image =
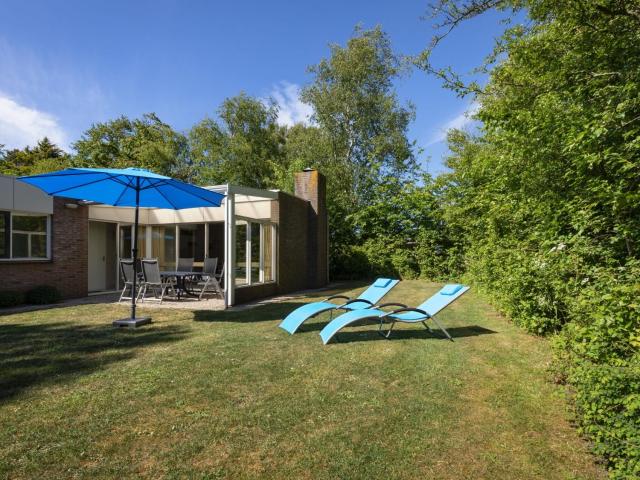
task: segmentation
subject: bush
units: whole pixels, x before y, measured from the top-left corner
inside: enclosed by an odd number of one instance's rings
[[[28,291],[25,298],[27,303],[39,305],[49,304],[58,302],[62,297],[59,291],[56,287],[47,285],[41,285],[34,288]]]
[[[8,291],[0,291],[0,308],[12,307],[20,305],[24,303],[24,294],[20,292]]]
[[[555,340],[556,354],[556,368],[573,390],[576,416],[582,432],[586,434],[593,440],[596,451],[608,459],[612,478],[640,478],[640,306],[637,301],[640,296],[640,265],[635,261],[631,261],[624,267],[595,269],[574,302],[571,312],[571,320]]]

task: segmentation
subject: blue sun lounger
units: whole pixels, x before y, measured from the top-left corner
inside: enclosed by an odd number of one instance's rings
[[[347,312],[337,317],[325,326],[320,333],[323,343],[327,344],[342,328],[367,319],[380,319],[380,324],[378,332],[388,339],[396,322],[415,323],[421,323],[430,331],[426,321],[431,320],[442,330],[449,340],[454,341],[445,328],[436,320],[435,315],[441,311],[470,289],[470,287],[458,284],[450,284],[445,286],[439,291],[416,308],[411,308],[399,303],[389,303],[380,305],[375,308]],[[385,322],[391,322],[391,327],[384,333],[382,327]],[[392,311],[385,311],[381,309],[390,306],[400,307]]]
[[[378,278],[371,286],[356,298],[352,299],[344,295],[334,295],[329,297],[322,301],[305,304],[292,312],[280,323],[279,327],[292,334],[307,320],[321,313],[338,309],[356,311],[373,307],[378,302],[399,282],[399,280],[383,278]],[[335,299],[341,299],[347,301],[340,304],[330,302]]]

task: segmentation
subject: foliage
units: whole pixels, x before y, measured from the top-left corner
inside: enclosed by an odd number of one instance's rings
[[[210,118],[206,118],[194,126],[189,133],[189,141],[191,157],[198,169],[199,181],[205,184],[233,183],[258,188],[269,188],[273,185],[274,169],[282,168],[285,129],[277,124],[277,108],[275,104],[265,102],[242,93],[224,101],[218,111],[219,122]]]
[[[443,24],[450,27],[491,7],[506,9],[525,7],[531,21],[525,26],[516,25],[508,29],[483,67],[490,74],[487,86],[467,85],[446,69],[439,72],[446,85],[462,94],[475,94],[480,107],[476,116],[483,124],[477,138],[457,131],[449,135],[451,172],[442,178],[444,221],[463,240],[464,262],[468,277],[487,292],[497,306],[529,331],[540,334],[558,332],[556,369],[575,392],[576,414],[583,430],[594,442],[596,450],[608,458],[613,478],[634,478],[639,474],[638,443],[640,438],[637,334],[640,329],[637,301],[640,272],[638,268],[640,231],[640,8],[638,1],[550,2],[545,0],[515,1],[472,0],[456,2],[437,1]],[[435,70],[427,63],[421,64],[429,71]]]
[[[313,165],[328,177],[332,271],[338,275],[351,275],[346,265],[340,263],[353,243],[355,233],[345,218],[375,201],[375,190],[390,179],[410,180],[414,178],[417,170],[412,144],[407,137],[407,129],[414,116],[412,105],[402,107],[394,91],[393,82],[402,72],[401,62],[392,49],[388,36],[378,27],[372,30],[356,29],[355,35],[343,46],[332,44],[330,57],[309,68],[313,76],[313,81],[302,90],[301,99],[313,107],[312,120],[319,130],[321,141],[320,155]],[[305,135],[315,135],[308,130]]]
[[[33,288],[26,292],[25,297],[26,303],[40,305],[55,303],[61,300],[62,297],[59,291],[55,286],[45,285],[41,285]]]
[[[8,291],[0,291],[0,308],[12,307],[20,305],[24,303],[25,297],[22,292]]]
[[[186,137],[175,131],[167,124],[163,122],[153,113],[143,115],[140,119],[130,119],[124,116],[102,123],[93,124],[73,146],[77,153],[73,159],[73,165],[83,167],[98,167],[117,168],[136,167],[148,169],[157,173],[183,179],[190,179],[194,173],[188,160],[188,147]]]
[[[386,275],[408,279],[417,278],[437,279],[454,277],[459,274],[457,250],[453,237],[442,217],[438,187],[430,176],[424,174],[421,184],[390,180],[376,189],[374,201],[369,205],[361,208],[348,217],[347,221],[355,226],[355,237],[352,245],[344,251],[343,263],[349,255],[355,257],[347,261],[349,269],[344,272],[352,276],[354,271],[360,273],[364,267],[367,276]],[[362,260],[363,266],[354,270],[355,264]]]
[[[23,149],[14,149],[7,151],[0,150],[0,173],[15,176],[42,173],[65,168],[69,166],[71,158],[64,151],[54,144],[46,137],[45,137],[32,148],[27,146]]]

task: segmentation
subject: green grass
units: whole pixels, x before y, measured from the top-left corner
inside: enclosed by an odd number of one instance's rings
[[[317,333],[328,317],[322,315],[292,337],[277,327],[279,319],[298,304],[291,301],[242,311],[204,312],[154,310],[154,324],[136,331],[112,329],[108,321],[125,315],[125,306],[84,305],[0,317],[0,478],[313,478],[554,479],[603,478],[603,472],[567,420],[566,407],[557,387],[549,383],[546,370],[550,355],[548,341],[524,334],[470,292],[439,316],[455,338],[454,344],[415,326],[399,326],[392,340],[381,339],[370,324],[342,333],[339,343],[323,346]],[[418,304],[439,286],[421,281],[404,281],[384,300]]]

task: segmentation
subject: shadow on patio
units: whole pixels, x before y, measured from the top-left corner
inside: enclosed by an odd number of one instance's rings
[[[188,330],[181,327],[153,325],[152,328],[134,330],[114,329],[110,324],[97,326],[71,325],[67,323],[58,322],[45,324],[27,323],[0,324],[0,401],[13,397],[23,390],[36,385],[61,383],[70,378],[95,371],[109,364],[129,359],[136,355],[136,350],[157,344],[177,341],[184,337]]]

